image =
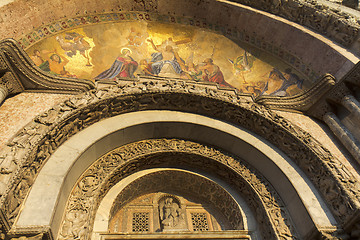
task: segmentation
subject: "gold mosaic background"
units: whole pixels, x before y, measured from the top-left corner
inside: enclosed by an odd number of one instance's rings
[[[186,25],[139,21],[126,21],[128,22],[108,23],[89,25],[77,28],[54,35],[38,42],[26,50],[32,60],[43,70],[59,76],[97,80],[106,79],[115,80],[119,77],[131,78],[137,75],[143,75],[176,78],[198,81],[205,81],[218,83],[222,87],[232,87],[243,93],[251,93],[256,96],[263,95],[288,96],[296,94],[310,86],[310,81],[303,75],[279,60],[246,44],[241,47],[225,37],[212,31]]]

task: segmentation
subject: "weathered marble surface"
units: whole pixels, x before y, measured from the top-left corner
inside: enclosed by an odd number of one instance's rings
[[[66,99],[71,95],[59,94],[33,93],[22,93],[7,99],[5,101],[0,107],[0,148],[8,140],[18,131],[21,129],[37,115],[54,105],[60,103]]]

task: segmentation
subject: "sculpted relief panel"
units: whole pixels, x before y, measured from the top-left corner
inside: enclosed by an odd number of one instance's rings
[[[359,181],[326,149],[308,134],[285,119],[263,107],[229,91],[178,81],[163,81],[149,80],[144,82],[133,82],[126,85],[117,85],[104,89],[95,90],[73,97],[61,104],[57,105],[30,123],[11,140],[2,150],[1,160],[10,159],[1,163],[1,168],[7,170],[0,175],[3,183],[1,190],[1,208],[5,218],[11,227],[18,214],[22,203],[40,169],[51,154],[68,138],[82,129],[102,119],[128,112],[150,109],[160,109],[175,110],[191,112],[224,120],[247,129],[270,141],[292,159],[300,167],[322,194],[329,207],[342,226],[348,223],[354,218],[354,209],[359,209],[360,189]]]
[[[165,201],[167,196],[183,196],[181,198],[173,197],[172,201],[178,204],[178,206],[174,205],[175,209],[178,213],[174,213],[177,217],[182,218],[184,204],[188,206],[192,205],[194,207],[205,206],[209,206],[211,211],[207,208],[221,226],[215,227],[216,223],[211,229],[220,230],[239,230],[243,229],[243,217],[238,205],[228,193],[217,184],[207,179],[184,171],[167,170],[148,174],[140,179],[137,179],[127,186],[119,193],[114,202],[110,212],[110,223],[114,222],[117,218],[118,213],[124,209],[125,205],[129,205],[133,198],[141,195],[146,196],[147,201],[154,203],[154,212],[157,212],[159,220],[153,231],[159,231],[166,226],[161,226],[163,220],[167,219],[165,211],[166,206]],[[145,200],[141,200],[141,204],[145,202]],[[152,196],[151,193],[157,193]],[[180,202],[182,199],[186,202]],[[161,204],[158,202],[162,199]],[[190,226],[186,227],[191,230]],[[167,204],[172,206],[172,203]]]
[[[164,164],[173,164],[179,166],[191,166],[202,169],[205,165],[207,170],[216,173],[235,187],[244,198],[256,217],[264,239],[273,239],[278,236],[287,239],[292,239],[296,235],[284,204],[276,192],[263,177],[240,160],[229,156],[220,151],[213,148],[188,141],[173,139],[155,139],[142,141],[126,145],[110,152],[102,157],[91,166],[82,176],[71,194],[67,204],[62,228],[59,239],[87,239],[92,230],[95,212],[102,198],[112,186],[125,177],[141,169],[164,166]],[[234,229],[239,229],[242,219],[241,214],[234,214],[235,209],[232,201],[221,195],[217,196],[215,184],[210,184],[208,191],[203,184],[188,185],[185,183],[179,186],[180,181],[175,178],[170,186],[176,186],[186,192],[188,188],[194,196],[198,191],[200,197],[204,193],[203,198],[219,206],[222,212]],[[180,202],[174,198],[165,197],[159,200],[159,210],[161,230],[165,232],[184,229],[186,225],[182,217],[182,211]],[[132,188],[129,192],[130,196],[135,196],[143,192],[154,190],[148,187],[154,184],[150,181],[145,181],[145,184],[134,184],[137,188]],[[115,206],[126,203],[126,194],[120,193]],[[83,182],[89,182],[87,189],[82,188]],[[154,181],[164,180],[159,176],[153,177]],[[119,211],[112,209],[113,216]],[[159,188],[157,183],[155,188]],[[81,220],[81,224],[76,224]]]

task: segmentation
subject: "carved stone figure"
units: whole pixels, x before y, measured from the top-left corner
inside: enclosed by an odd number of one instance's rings
[[[174,199],[171,197],[167,197],[161,205],[160,203],[160,216],[162,227],[163,227],[163,231],[167,231],[183,229],[185,228],[185,222],[184,217],[182,211],[182,209],[180,208],[178,203],[174,202]]]
[[[83,210],[72,209],[66,216],[66,220],[61,233],[59,237],[59,240],[72,239],[82,239],[80,240],[86,239],[87,225],[86,215],[85,215]]]

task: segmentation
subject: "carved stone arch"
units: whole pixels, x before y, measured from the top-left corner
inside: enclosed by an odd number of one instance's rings
[[[161,167],[197,169],[210,172],[218,176],[238,190],[254,214],[259,226],[263,239],[297,239],[297,234],[290,217],[283,202],[275,190],[261,174],[241,160],[215,148],[189,141],[174,139],[153,139],[132,143],[116,149],[103,156],[91,165],[80,177],[69,198],[65,212],[59,239],[89,239],[95,219],[95,215],[100,202],[110,188],[122,179],[140,170]],[[221,199],[231,206],[222,206],[222,210],[226,213],[228,220],[232,222],[235,231],[242,218],[236,214],[232,215],[235,207],[227,198]],[[75,211],[84,224],[77,226],[69,220]],[[99,181],[91,181],[92,185],[86,189],[82,188],[80,183],[86,181],[88,177],[99,179]],[[208,198],[214,197],[209,189]],[[214,183],[210,188],[218,188]],[[222,200],[214,199],[216,203]],[[132,194],[136,194],[135,190]]]
[[[243,127],[257,134],[272,143],[292,159],[300,167],[322,194],[339,223],[344,227],[349,224],[359,207],[359,184],[353,175],[347,171],[346,167],[307,133],[269,110],[229,91],[221,90],[207,86],[196,85],[179,81],[159,81],[136,82],[123,86],[114,86],[104,89],[93,90],[74,97],[54,107],[31,122],[11,140],[3,150],[6,154],[4,158],[16,159],[11,166],[5,166],[6,174],[1,177],[9,182],[6,189],[1,189],[1,195],[2,211],[7,222],[11,226],[19,212],[20,208],[40,169],[55,150],[71,136],[94,123],[106,118],[129,112],[158,109],[163,110],[175,110],[194,113],[207,116],[239,126]]]

